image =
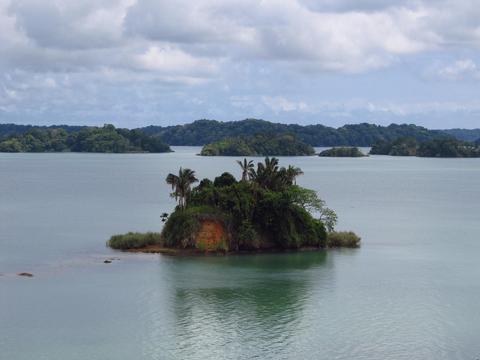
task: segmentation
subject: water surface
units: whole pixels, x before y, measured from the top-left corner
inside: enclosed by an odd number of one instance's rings
[[[362,249],[324,252],[196,258],[173,258],[156,255],[139,255],[118,253],[105,247],[105,242],[111,234],[129,231],[157,231],[161,229],[160,214],[171,210],[174,205],[164,178],[180,166],[193,168],[202,177],[212,177],[226,170],[241,175],[235,159],[226,157],[198,157],[199,147],[177,147],[175,153],[118,155],[108,154],[0,154],[0,358],[9,360],[132,359],[475,359],[480,356],[480,269],[478,265],[480,217],[480,159],[429,159],[374,156],[354,159],[309,157],[281,158],[281,165],[299,165],[306,174],[299,179],[300,185],[316,190],[339,215],[339,229],[354,229],[363,239]],[[23,271],[34,272],[34,278],[21,278],[14,274]],[[110,264],[102,262],[112,256],[119,259]]]

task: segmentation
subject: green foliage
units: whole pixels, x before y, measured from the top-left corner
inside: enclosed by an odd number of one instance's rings
[[[221,174],[221,176],[215,178],[214,181],[213,185],[216,187],[223,187],[232,185],[236,183],[237,182],[234,176],[231,174],[227,172],[225,172]]]
[[[319,155],[319,156],[326,157],[362,157],[367,156],[361,152],[357,147],[335,147],[333,148],[322,151]]]
[[[258,234],[253,225],[249,220],[243,220],[238,228],[237,235],[238,248],[249,250],[259,249],[261,245],[260,239]]]
[[[171,185],[173,191],[171,194],[172,198],[173,196],[179,204],[178,204],[181,209],[185,208],[191,191],[191,185],[199,180],[195,176],[195,171],[188,169],[184,169],[180,168],[178,175],[170,173],[166,178],[167,184]]]
[[[192,189],[187,207],[183,211],[178,209],[168,218],[162,234],[168,247],[195,247],[195,235],[199,228],[200,219],[205,218],[221,219],[228,229],[230,235],[228,249],[247,250],[272,247],[279,248],[297,248],[305,246],[324,247],[326,242],[326,228],[332,229],[336,219],[334,212],[325,207],[325,203],[320,199],[314,191],[302,188],[292,183],[292,179],[286,168],[280,168],[276,158],[266,158],[264,163],[258,163],[249,180],[237,182],[231,174],[225,173],[215,179],[213,183],[204,178],[197,187]],[[334,217],[334,221],[329,223],[313,217],[310,211],[322,216],[330,210]],[[302,172],[299,168],[293,168],[296,175]]]
[[[204,156],[257,156],[264,155],[287,156],[291,156],[314,155],[314,149],[309,145],[299,140],[294,136],[290,134],[273,135],[259,134],[257,135],[235,138],[227,138],[204,146],[200,154]]]
[[[253,119],[247,119],[242,121],[226,122],[221,122],[213,120],[199,120],[189,124],[163,127],[157,126],[150,126],[136,130],[155,138],[161,138],[169,144],[174,145],[203,145],[233,137],[249,136],[261,133],[276,134],[293,134],[300,140],[313,146],[371,146],[380,141],[389,142],[402,137],[411,137],[420,142],[427,141],[447,135],[465,141],[473,141],[480,138],[480,129],[467,130],[463,129],[439,130],[429,130],[418,126],[404,124],[400,125],[394,124],[384,127],[365,123],[361,124],[347,125],[336,129],[318,124],[305,126],[293,124],[288,125]],[[45,129],[62,128],[69,133],[77,131],[84,127],[62,125],[47,127],[43,127],[28,125],[0,124],[0,139],[23,134],[34,128]]]
[[[83,127],[76,131],[67,132],[64,128],[32,128],[24,133],[19,135],[14,135],[0,142],[0,152],[63,152],[67,151],[78,152],[125,153],[128,152],[167,152],[171,149],[158,138],[149,136],[138,130],[117,129],[112,125],[106,125],[102,128],[92,127]]]
[[[151,232],[145,233],[140,233],[131,232],[121,235],[115,235],[110,238],[107,243],[108,246],[114,249],[118,249],[122,250],[142,248],[151,245],[162,245],[162,239],[160,234]]]
[[[413,138],[400,138],[390,142],[380,142],[375,144],[371,149],[370,154],[377,155],[405,156],[416,156],[417,152],[418,145],[417,141]]]
[[[361,238],[353,232],[349,231],[350,232],[332,232],[328,233],[327,238],[327,246],[331,248],[337,247],[356,248],[360,247]]]
[[[480,146],[472,143],[461,141],[449,138],[437,139],[432,140],[421,143],[412,138],[402,138],[389,143],[379,143],[373,146],[369,154],[383,155],[400,156],[436,157],[480,157]]]
[[[472,143],[465,142],[449,139],[444,140],[432,140],[432,141],[420,144],[420,145],[417,151],[417,156],[426,157],[451,157],[455,158],[464,157],[480,157],[480,147]]]
[[[152,126],[141,129],[147,134],[159,136],[171,145],[203,145],[221,141],[226,138],[249,137],[258,134],[267,134],[271,136],[285,134],[292,134],[299,140],[313,146],[371,146],[380,140],[388,142],[403,137],[412,137],[421,142],[447,136],[444,132],[437,130],[429,130],[425,128],[413,125],[397,125],[381,126],[364,123],[352,125],[346,125],[337,129],[318,124],[314,125],[302,126],[294,124],[281,124],[255,119],[247,119],[242,121],[226,122],[221,122],[213,120],[199,120],[189,124],[164,127]],[[273,155],[273,153],[262,153]],[[237,156],[242,154],[231,154]]]
[[[445,133],[459,140],[463,141],[467,141],[471,142],[480,139],[480,130],[479,128],[475,129],[460,129],[456,128],[458,129],[441,130]]]
[[[195,247],[195,236],[200,228],[200,219],[208,217],[217,218],[221,218],[222,215],[217,209],[206,206],[189,206],[185,209],[181,210],[178,209],[171,214],[166,222],[162,231],[162,236],[167,247],[186,248],[190,248]]]

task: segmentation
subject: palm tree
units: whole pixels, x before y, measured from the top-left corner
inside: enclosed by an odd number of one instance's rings
[[[286,174],[287,182],[291,183],[289,184],[295,184],[296,186],[296,178],[299,176],[304,174],[302,170],[298,167],[295,167],[291,165],[290,164],[286,170]]]
[[[250,180],[252,172],[253,170],[254,172],[254,164],[252,160],[248,161],[247,160],[245,157],[243,161],[237,160],[237,162],[240,166],[242,170],[242,181],[245,181]]]
[[[188,169],[184,169],[180,168],[177,176],[171,173],[167,176],[166,180],[167,184],[171,185],[173,191],[171,195],[179,203],[179,207],[183,209],[187,206],[187,199],[191,191],[191,185],[199,180],[195,176],[195,171]]]
[[[266,157],[264,163],[257,163],[257,170],[252,170],[250,175],[253,180],[259,185],[264,188],[270,189],[272,190],[277,187],[279,182],[281,173],[279,172],[278,159]]]

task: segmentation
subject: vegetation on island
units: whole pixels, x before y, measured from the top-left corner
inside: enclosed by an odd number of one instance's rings
[[[135,249],[145,246],[156,245],[169,249],[188,249],[198,251],[207,250],[207,244],[199,240],[201,229],[208,222],[212,232],[218,231],[220,238],[212,251],[228,252],[274,249],[298,249],[308,247],[319,248],[345,246],[350,247],[358,247],[361,240],[352,233],[333,233],[338,218],[336,213],[327,207],[324,201],[318,197],[316,192],[296,185],[296,178],[303,173],[301,169],[293,166],[280,167],[278,159],[268,157],[262,162],[254,163],[250,160],[237,161],[241,170],[241,179],[237,180],[232,174],[225,172],[212,181],[206,178],[199,182],[193,170],[180,168],[178,174],[169,174],[165,180],[172,188],[171,196],[177,200],[177,206],[169,216],[163,215],[166,220],[161,235],[149,235],[148,240],[134,233],[113,236],[107,244],[116,249]],[[138,238],[139,243],[132,246],[130,242]]]
[[[108,246],[114,249],[124,250],[129,249],[138,249],[147,247],[153,245],[157,245],[161,244],[161,237],[160,233],[149,232],[147,233],[130,232],[126,234],[116,235],[112,236],[107,243]]]
[[[172,151],[160,138],[150,136],[138,130],[118,129],[111,125],[105,125],[101,128],[95,127],[84,127],[76,131],[67,132],[64,128],[33,128],[22,134],[13,135],[0,142],[0,152],[89,152],[112,153],[147,152],[155,153]]]
[[[212,120],[200,120],[187,124],[162,127],[163,126],[149,126],[137,129],[146,134],[163,139],[169,145],[180,145],[201,146],[228,138],[235,137],[250,136],[261,133],[278,134],[293,134],[300,140],[312,146],[371,146],[380,141],[390,142],[396,139],[408,137],[413,138],[420,142],[426,141],[447,136],[465,141],[474,141],[480,137],[480,129],[429,130],[420,126],[403,124],[392,124],[388,126],[380,126],[366,123],[347,125],[337,128],[328,127],[320,124],[303,126],[296,124],[281,124],[255,119],[247,119],[242,121],[224,122]],[[51,129],[62,129],[69,133],[78,131],[84,127],[80,126],[58,125],[46,127],[42,126],[7,124],[0,124],[0,140],[16,135],[20,135],[34,129],[46,130]]]
[[[319,155],[319,156],[324,157],[363,157],[367,156],[356,147],[333,147],[333,148],[322,151]]]
[[[350,231],[346,232],[337,232],[333,231],[327,234],[327,246],[330,248],[337,248],[341,247],[350,248],[356,248],[360,246],[361,238],[353,232]]]
[[[290,134],[275,135],[257,134],[257,135],[224,139],[204,146],[201,151],[200,155],[205,156],[300,156],[313,155],[315,152],[313,147],[299,140],[294,136]]]
[[[150,126],[140,129],[148,134],[161,137],[166,142],[171,145],[194,145],[201,146],[219,141],[228,138],[250,136],[262,133],[267,133],[272,135],[291,134],[301,141],[312,146],[370,146],[379,141],[390,141],[402,137],[412,137],[419,141],[424,141],[447,136],[444,132],[437,130],[429,130],[421,126],[402,124],[403,125],[392,124],[388,126],[382,126],[364,123],[360,124],[347,125],[337,128],[328,127],[320,124],[313,125],[283,124],[254,119],[248,119],[240,121],[224,122],[212,120],[199,120],[188,124],[163,127],[159,126]]]
[[[390,142],[381,142],[374,145],[369,154],[380,155],[403,156],[432,157],[460,158],[467,157],[480,157],[480,146],[477,144],[469,142],[461,141],[449,138],[437,139],[420,143],[412,138],[403,138]]]

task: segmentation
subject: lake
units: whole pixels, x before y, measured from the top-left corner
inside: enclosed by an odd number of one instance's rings
[[[197,157],[200,147],[174,147],[174,154],[0,154],[0,358],[8,360],[179,359],[474,359],[480,358],[480,159],[439,159],[374,156],[362,158],[281,157],[280,164],[300,166],[305,174],[297,180],[300,185],[316,190],[339,215],[338,230],[353,230],[363,237],[361,249],[323,252],[187,258],[120,253],[106,248],[105,243],[112,234],[134,231],[160,231],[160,213],[171,211],[175,203],[164,180],[168,172],[177,172],[180,166],[194,169],[200,178],[213,177],[225,171],[241,176],[234,157]],[[18,277],[16,272],[33,272],[34,278]],[[104,259],[115,257],[111,264],[103,264]]]

